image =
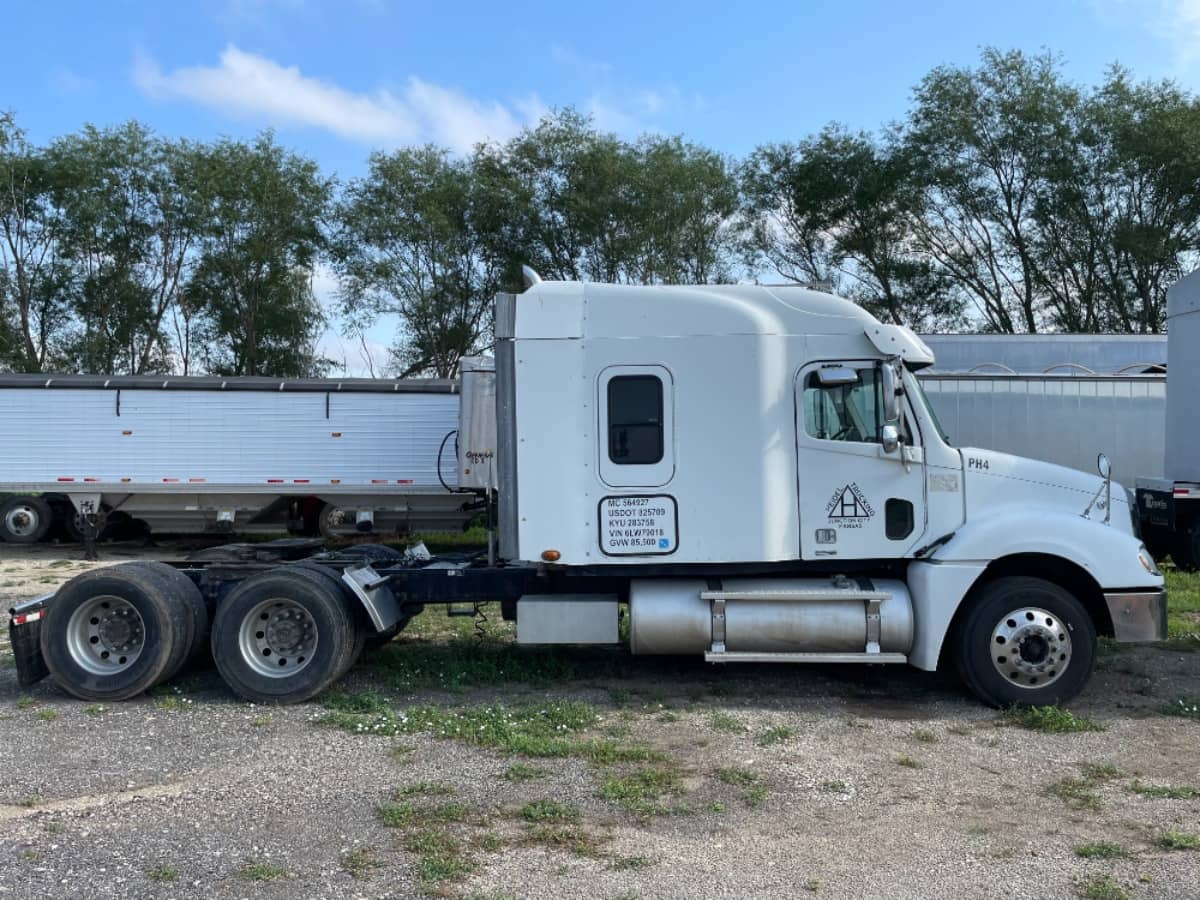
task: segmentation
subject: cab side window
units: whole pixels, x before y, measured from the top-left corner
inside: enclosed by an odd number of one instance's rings
[[[818,372],[811,372],[805,378],[803,398],[804,425],[807,434],[816,439],[864,443],[879,443],[882,424],[882,403],[878,373],[874,367],[857,369],[858,380],[851,384],[822,385]]]
[[[612,462],[621,465],[652,465],[662,461],[664,452],[663,382],[655,375],[639,375],[612,376],[607,385],[608,423],[608,455]]]

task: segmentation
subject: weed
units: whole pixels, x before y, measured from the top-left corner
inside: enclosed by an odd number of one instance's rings
[[[1084,717],[1076,716],[1069,711],[1056,706],[1043,706],[1039,707],[1013,707],[1002,713],[1001,724],[1018,726],[1028,730],[1046,733],[1055,733],[1096,732],[1104,730],[1102,726]]]
[[[263,882],[272,881],[287,878],[289,874],[285,868],[266,861],[247,859],[239,871],[239,876],[245,880]]]
[[[17,805],[26,808],[33,808],[40,804],[41,798],[38,794],[33,794],[21,798],[17,801]]]
[[[1076,855],[1086,859],[1113,859],[1126,858],[1129,854],[1121,845],[1110,842],[1094,842],[1079,845],[1074,848]]]
[[[375,869],[381,868],[383,864],[375,855],[372,848],[366,847],[351,850],[342,855],[340,862],[341,868],[357,880],[369,877]]]
[[[849,792],[849,786],[844,780],[829,780],[821,783],[820,789],[827,793],[836,793],[840,794]]]
[[[787,726],[774,726],[767,729],[760,737],[759,742],[760,746],[767,747],[787,740],[791,738],[795,735],[795,729]]]
[[[747,788],[743,793],[742,798],[744,803],[751,808],[756,808],[761,806],[765,801],[767,794],[766,788],[761,786]]]
[[[819,891],[822,885],[822,881],[817,878],[809,877],[803,885],[805,890],[811,893],[815,893]]]
[[[422,888],[427,892],[434,892],[441,882],[462,878],[474,871],[475,863],[463,854],[461,842],[442,831],[431,830],[415,832],[406,838],[405,848],[418,856],[417,872]]]
[[[102,705],[98,704],[91,704],[84,708],[85,715],[86,714],[93,717],[97,717],[102,715],[106,712],[106,708]]]
[[[1200,798],[1200,789],[1189,786],[1164,786],[1145,784],[1139,781],[1134,781],[1129,789],[1136,794],[1157,799],[1166,799],[1187,800]]]
[[[37,715],[38,718],[43,721],[53,721],[58,719],[59,715],[58,711],[52,708],[40,709]]]
[[[936,733],[930,729],[919,729],[913,730],[912,735],[913,739],[920,743],[931,744],[936,743],[938,739]]]
[[[562,850],[581,857],[594,858],[600,855],[601,839],[577,826],[561,825],[538,825],[527,828],[521,842],[526,845],[537,845],[551,849]]]
[[[145,874],[152,880],[159,882],[171,882],[176,880],[178,876],[178,870],[176,866],[164,863],[146,869]]]
[[[736,767],[729,767],[727,768],[718,768],[714,773],[719,780],[727,784],[744,787],[755,785],[759,780],[757,774],[747,769]]]
[[[503,847],[504,843],[503,839],[498,835],[488,832],[476,837],[472,842],[472,846],[476,847],[487,852],[497,852]]]
[[[504,772],[505,779],[511,782],[517,783],[539,779],[545,777],[549,774],[546,770],[535,766],[519,763],[511,766]]]
[[[713,801],[707,807],[710,812],[717,813],[721,813],[725,811],[725,804],[719,801]]]
[[[262,728],[270,727],[273,721],[271,715],[261,715],[253,718],[250,722],[251,727]]]
[[[548,823],[578,823],[581,817],[579,809],[575,806],[551,799],[544,799],[531,802],[522,807],[519,812],[520,817],[529,822],[537,824]]]
[[[171,712],[177,712],[193,708],[195,702],[190,698],[177,695],[167,695],[159,698],[156,702],[155,706],[161,710]]]
[[[40,860],[42,858],[42,854],[35,850],[31,849],[26,849],[21,851],[20,856],[22,860],[32,862]]]
[[[1088,900],[1130,900],[1132,894],[1125,887],[1110,876],[1101,874],[1076,879],[1075,884],[1080,895]]]
[[[912,769],[921,769],[925,767],[924,763],[907,754],[901,754],[895,760],[897,765]]]
[[[1167,830],[1154,842],[1159,848],[1167,850],[1200,850],[1200,835],[1189,834],[1175,830]]]
[[[38,701],[34,697],[25,695],[19,698],[16,702],[17,708],[22,710],[30,708],[37,705]]]
[[[677,796],[682,795],[683,789],[679,774],[674,768],[642,768],[624,776],[606,779],[601,786],[601,796],[621,806],[638,815],[659,815],[668,812],[661,802],[663,796],[669,794]]]
[[[1181,697],[1162,708],[1163,715],[1174,716],[1192,719],[1200,720],[1200,699],[1193,697]]]
[[[1047,793],[1052,796],[1057,797],[1076,809],[1099,810],[1102,806],[1099,796],[1090,790],[1094,782],[1085,779],[1071,778],[1065,778],[1047,787]]]
[[[1093,782],[1101,782],[1113,780],[1122,777],[1123,773],[1114,765],[1106,763],[1080,763],[1079,766],[1084,778]]]
[[[65,830],[66,826],[62,822],[55,820],[50,820],[45,823],[43,827],[48,834],[55,835],[62,834]]]
[[[395,798],[417,796],[446,796],[455,794],[455,788],[448,784],[437,782],[418,782],[398,788],[395,794]]]
[[[632,856],[630,857],[617,857],[611,861],[610,867],[616,871],[637,870],[644,869],[654,865],[654,861],[647,857],[643,856]]]
[[[405,763],[410,762],[416,748],[410,745],[398,743],[391,747],[390,753],[393,759],[398,762]]]
[[[740,720],[733,716],[718,710],[710,713],[709,720],[709,724],[712,729],[723,732],[732,733],[737,733],[744,732],[746,728]]]

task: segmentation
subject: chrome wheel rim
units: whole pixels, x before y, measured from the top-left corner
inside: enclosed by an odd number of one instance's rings
[[[1070,628],[1058,616],[1044,609],[1033,607],[1025,607],[1011,611],[999,621],[993,630],[991,638],[991,659],[996,671],[1009,683],[1024,689],[1039,689],[1058,681],[1070,665],[1072,651]]]
[[[99,595],[88,600],[75,610],[67,624],[67,648],[72,661],[89,673],[102,676],[120,673],[133,665],[143,650],[145,642],[145,624],[138,610],[128,601],[113,595]]]
[[[239,648],[244,662],[257,673],[266,677],[279,678],[292,676],[309,665],[318,642],[316,622],[308,611],[301,604],[286,598],[272,598],[258,604],[243,618],[239,633]]]
[[[9,509],[5,515],[4,522],[6,530],[11,534],[18,537],[28,537],[35,534],[40,524],[40,513],[34,506],[26,504],[18,504]]]

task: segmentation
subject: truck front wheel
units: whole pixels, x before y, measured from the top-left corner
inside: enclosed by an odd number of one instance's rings
[[[1080,601],[1064,588],[1041,578],[1001,577],[982,586],[968,602],[972,604],[955,635],[955,660],[963,681],[980,700],[994,707],[1052,705],[1072,699],[1085,686],[1093,666],[1097,642],[1094,624]]]
[[[212,629],[212,650],[216,667],[227,684],[241,697],[255,702],[287,704],[301,702],[314,696],[347,670],[355,654],[355,622],[337,587],[318,573],[290,567],[257,574],[239,584],[218,607]]]

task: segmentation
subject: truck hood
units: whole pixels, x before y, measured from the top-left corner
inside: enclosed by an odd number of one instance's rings
[[[1082,516],[1094,497],[1098,496],[1088,513],[1088,519],[1104,524],[1106,512],[1103,488],[1104,480],[1100,476],[1046,462],[978,448],[962,448],[967,507],[1018,504],[1026,508],[1041,506]],[[1113,507],[1108,524],[1125,533],[1133,533],[1128,494],[1123,486],[1114,480],[1111,495]]]

